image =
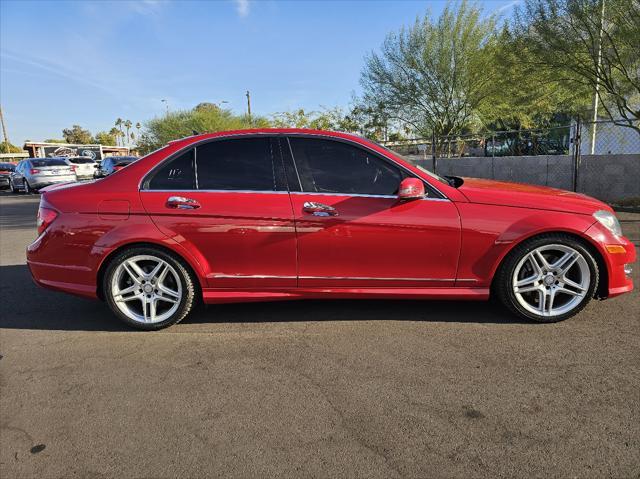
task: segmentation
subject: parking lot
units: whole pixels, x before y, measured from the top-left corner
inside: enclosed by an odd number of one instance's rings
[[[317,301],[209,306],[175,327],[155,333],[134,332],[121,325],[103,304],[40,289],[33,284],[25,263],[24,247],[35,238],[35,217],[39,196],[0,194],[0,477],[249,477],[272,476],[319,477],[640,477],[640,295],[636,292],[605,302],[592,302],[582,314],[563,323],[547,325],[519,322],[489,303],[394,301]],[[638,246],[640,242],[640,214],[621,213],[622,227]],[[635,263],[634,279],[638,284],[640,267]]]

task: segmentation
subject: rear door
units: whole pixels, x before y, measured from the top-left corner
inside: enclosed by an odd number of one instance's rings
[[[194,254],[207,272],[207,283],[210,288],[279,288],[296,286],[296,241],[292,207],[286,185],[278,139],[260,135],[220,139],[201,143],[178,153],[154,170],[144,181],[141,196],[145,208],[161,231],[180,242]]]

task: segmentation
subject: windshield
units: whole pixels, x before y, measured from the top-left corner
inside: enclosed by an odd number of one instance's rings
[[[36,160],[30,160],[32,166],[35,167],[60,166],[68,166],[65,162],[64,160],[56,159],[38,159]]]
[[[0,171],[13,171],[15,170],[15,166],[11,164],[4,163],[0,163]]]

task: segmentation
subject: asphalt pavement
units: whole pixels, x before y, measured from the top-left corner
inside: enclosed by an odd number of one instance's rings
[[[40,289],[33,284],[25,264],[24,247],[34,239],[38,197],[0,195],[0,478],[305,477],[487,477],[640,477],[640,295],[636,292],[604,302],[592,302],[580,315],[562,323],[545,325],[518,321],[490,303],[398,301],[308,301],[209,306],[180,324],[156,333],[135,332],[120,324],[104,304]],[[620,214],[626,234],[640,243],[640,214]],[[634,276],[637,285],[639,266],[636,262]]]

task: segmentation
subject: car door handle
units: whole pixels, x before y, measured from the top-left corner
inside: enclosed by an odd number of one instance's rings
[[[167,199],[166,207],[176,209],[196,209],[202,207],[196,200],[189,198],[178,196],[172,196]]]
[[[305,202],[303,205],[303,211],[312,215],[325,217],[328,216],[338,216],[338,213],[335,208],[331,207],[331,206],[316,202]]]

